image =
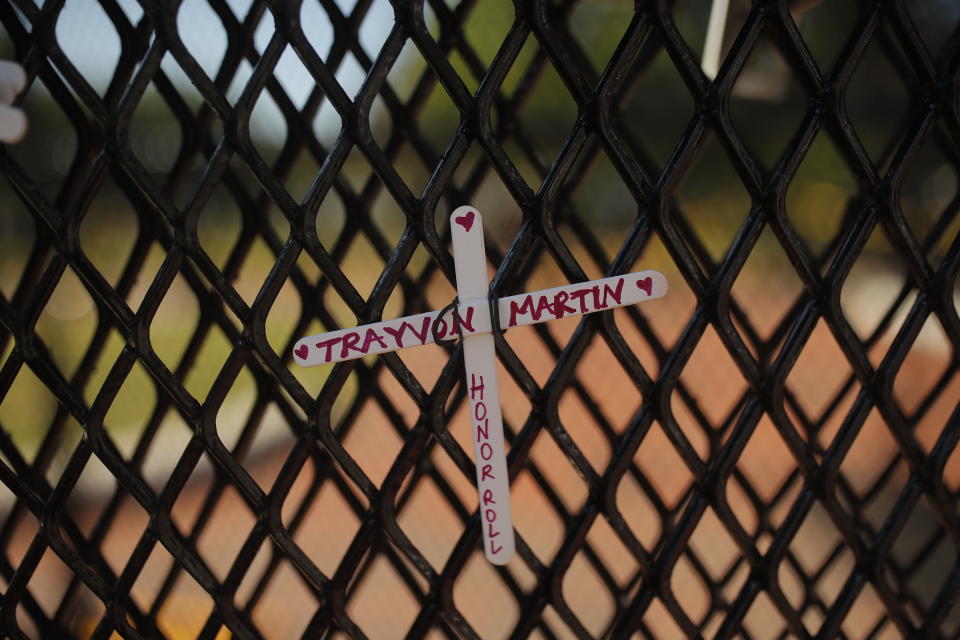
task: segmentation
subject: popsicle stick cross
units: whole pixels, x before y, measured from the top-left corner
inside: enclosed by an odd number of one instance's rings
[[[497,327],[505,329],[620,307],[664,296],[667,290],[666,280],[661,273],[652,270],[611,277],[501,298],[492,302],[487,298],[489,286],[480,214],[472,207],[459,207],[450,216],[458,302],[448,310],[433,311],[302,338],[293,348],[295,361],[306,367],[348,360],[455,338],[462,338],[467,389],[471,407],[472,436],[485,556],[494,564],[506,564],[514,554],[515,548],[495,354],[492,312],[497,314]]]

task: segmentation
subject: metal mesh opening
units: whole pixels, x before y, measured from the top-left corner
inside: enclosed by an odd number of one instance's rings
[[[14,0],[0,4],[0,57],[22,61],[31,83],[18,101],[32,120],[26,141],[0,149],[0,620],[11,637],[459,637],[610,638],[957,637],[960,632],[960,383],[959,10],[952,2],[733,1],[716,80],[699,69],[709,3],[675,2],[244,0]],[[293,365],[290,347],[302,335],[443,307],[454,295],[447,214],[467,202],[484,213],[495,291],[503,295],[652,267],[665,273],[672,289],[666,299],[608,313],[509,331],[497,341],[519,556],[503,569],[483,560],[459,350],[431,346],[310,370]]]

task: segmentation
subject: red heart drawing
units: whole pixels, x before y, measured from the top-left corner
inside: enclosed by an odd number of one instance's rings
[[[454,220],[456,223],[463,227],[466,232],[469,232],[472,227],[474,220],[475,216],[473,211],[469,211],[469,212],[462,216],[455,217]]]
[[[647,278],[640,279],[636,281],[637,287],[645,292],[648,296],[652,296],[652,290],[653,282],[652,277],[645,277]]]
[[[309,349],[308,345],[302,344],[293,351],[301,360],[305,360],[307,356]]]

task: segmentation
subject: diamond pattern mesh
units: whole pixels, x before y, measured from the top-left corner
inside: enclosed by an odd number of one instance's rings
[[[23,63],[31,84],[18,101],[32,121],[26,141],[0,150],[0,583],[0,624],[10,637],[653,638],[957,637],[960,632],[960,284],[960,146],[960,13],[948,2],[733,1],[719,75],[711,80],[699,68],[708,2],[298,0],[14,0],[0,4],[0,55]],[[494,292],[501,295],[647,268],[663,270],[672,288],[666,299],[605,314],[512,330],[497,339],[518,545],[518,558],[502,569],[483,560],[459,348],[431,346],[309,370],[292,364],[291,346],[302,335],[443,307],[454,295],[447,215],[467,202],[484,213]]]

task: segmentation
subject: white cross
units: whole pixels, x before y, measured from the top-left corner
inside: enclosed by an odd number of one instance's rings
[[[471,406],[472,435],[485,555],[491,563],[501,565],[510,561],[515,550],[496,365],[493,329],[490,314],[486,260],[480,214],[473,207],[459,207],[450,217],[458,299],[457,312],[433,311],[302,338],[294,347],[295,360],[305,367],[347,360],[433,343],[435,333],[443,340],[462,336],[467,389]],[[595,312],[662,297],[668,291],[664,275],[656,271],[644,271],[502,298],[496,301],[500,327],[504,329]]]

